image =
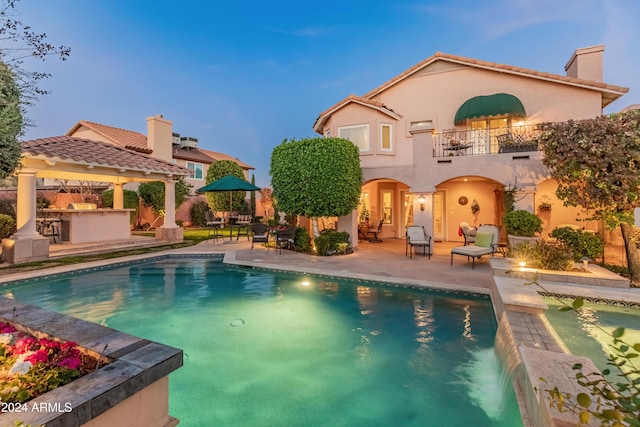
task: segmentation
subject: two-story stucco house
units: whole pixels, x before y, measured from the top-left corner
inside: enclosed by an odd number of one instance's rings
[[[249,180],[249,171],[256,168],[226,154],[203,149],[198,146],[198,139],[184,136],[173,132],[173,123],[160,115],[147,117],[147,136],[137,132],[83,120],[76,123],[65,135],[113,144],[163,160],[168,161],[192,171],[191,176],[185,179],[196,189],[206,185],[205,181],[209,166],[217,161],[224,160],[230,160],[236,162],[244,171],[245,179]]]
[[[373,224],[383,223],[382,237],[403,237],[406,225],[421,224],[435,240],[460,240],[457,229],[462,221],[472,224],[500,224],[503,213],[502,196],[505,189],[518,188],[517,207],[535,212],[544,220],[546,233],[559,224],[575,223],[581,214],[578,209],[564,208],[554,195],[556,186],[541,161],[541,154],[533,141],[540,123],[592,118],[602,114],[604,108],[627,92],[628,88],[607,84],[602,81],[604,45],[577,49],[565,66],[566,76],[441,53],[437,53],[362,96],[351,95],[321,113],[314,124],[314,130],[321,135],[347,138],[359,147],[364,180],[360,211],[366,206]],[[358,212],[340,220],[343,227],[350,227],[351,236],[357,234]],[[597,229],[599,224],[581,223],[581,227]],[[541,210],[542,201],[549,203],[553,208]]]

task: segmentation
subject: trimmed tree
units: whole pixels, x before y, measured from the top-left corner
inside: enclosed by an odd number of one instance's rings
[[[165,209],[165,186],[163,182],[159,181],[155,181],[151,182],[146,182],[139,184],[138,193],[145,206],[152,207],[154,213],[158,215],[149,228],[161,217],[164,217]],[[191,185],[187,183],[181,178],[175,181],[175,209],[178,209],[186,199],[190,192]]]
[[[640,253],[634,226],[634,208],[640,207],[640,111],[636,110],[586,120],[544,124],[540,141],[544,155],[543,163],[549,168],[551,175],[558,183],[556,194],[567,206],[579,206],[593,213],[589,219],[602,219],[610,230],[620,225],[624,241],[628,265],[632,281],[637,283],[640,279]]]
[[[273,197],[277,202],[278,209],[290,214],[302,215],[311,218],[314,237],[319,235],[317,223],[317,217],[344,216],[350,214],[358,205],[362,183],[362,176],[358,148],[349,140],[338,138],[309,138],[298,140],[285,140],[273,150],[270,165],[270,174],[272,178]]]
[[[233,211],[244,212],[247,208],[245,199],[246,195],[246,191],[232,191],[232,206],[230,206],[230,198],[228,190],[223,192],[206,192],[207,200],[212,211],[232,212]],[[206,184],[211,183],[230,174],[245,181],[244,171],[236,162],[228,160],[221,160],[214,163],[208,168],[206,179]]]
[[[21,153],[21,145],[18,139],[23,133],[24,124],[21,110],[20,95],[20,90],[14,80],[12,73],[4,63],[0,62],[0,179],[3,179],[14,172],[19,165]]]

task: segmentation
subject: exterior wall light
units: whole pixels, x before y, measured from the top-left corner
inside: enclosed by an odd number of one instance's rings
[[[422,195],[420,195],[419,199],[418,199],[420,207],[420,210],[423,211],[425,210],[426,201],[424,196]]]

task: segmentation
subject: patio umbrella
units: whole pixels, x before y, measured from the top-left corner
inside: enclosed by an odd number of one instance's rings
[[[248,182],[233,175],[229,174],[197,190],[199,192],[218,192],[229,191],[230,205],[230,210],[232,207],[232,191],[255,191],[260,190],[260,188]],[[232,240],[230,232],[230,242]]]

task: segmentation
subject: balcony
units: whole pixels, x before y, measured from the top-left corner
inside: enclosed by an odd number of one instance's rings
[[[434,134],[434,157],[443,157],[463,155],[479,155],[538,151],[537,138],[541,131],[538,125],[527,125],[502,128],[497,128],[466,130],[450,129],[443,130]]]

